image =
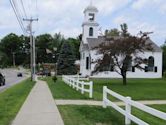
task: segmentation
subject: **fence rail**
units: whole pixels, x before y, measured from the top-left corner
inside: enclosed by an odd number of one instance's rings
[[[80,90],[83,95],[85,92],[89,93],[89,97],[92,98],[93,96],[93,83],[94,82],[90,81],[91,82],[79,81],[84,79],[81,78],[81,80],[79,77],[75,76],[64,76],[63,74],[62,79],[63,81],[70,86],[74,88],[72,89],[76,89],[78,92]],[[85,87],[85,86],[89,86],[90,87]]]
[[[166,120],[166,113],[159,111],[150,107],[144,105],[135,101],[131,100],[131,97],[125,97],[109,89],[105,86],[103,88],[103,107],[106,108],[107,106],[111,106],[112,107],[119,112],[125,116],[125,125],[130,125],[132,121],[139,125],[149,125],[149,124],[142,120],[131,114],[131,108],[132,106],[145,112],[161,119]],[[108,99],[107,96],[109,94],[122,101],[125,103],[125,110],[120,107],[113,102]]]

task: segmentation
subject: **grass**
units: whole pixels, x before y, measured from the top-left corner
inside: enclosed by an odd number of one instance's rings
[[[60,112],[64,121],[65,125],[124,125],[124,116],[119,113],[113,109],[112,108],[108,108],[104,109],[102,107],[92,106],[74,106],[69,105],[71,106],[58,106]],[[154,117],[147,115],[147,114],[135,109],[133,109],[133,114],[135,114],[135,115],[149,123],[151,125],[165,125],[165,121],[163,121]],[[158,109],[166,110],[166,105],[163,105],[162,108],[160,106],[156,106],[160,108]],[[132,125],[135,125],[133,122]],[[155,105],[154,107],[156,107]]]
[[[58,108],[64,121],[65,125],[95,125],[101,123],[112,125],[122,125],[124,119],[122,115],[121,114],[117,114],[115,110],[107,109],[103,109],[102,107],[88,106],[58,106]]]
[[[94,82],[94,88],[93,99],[96,100],[102,100],[103,92],[103,86],[107,86],[110,89],[124,96],[128,96],[132,97],[133,100],[166,100],[166,79],[128,79],[128,84],[127,86],[123,86],[122,84],[122,80],[120,79],[92,79]],[[58,78],[58,80],[55,84],[53,81],[51,77],[49,77],[45,79],[47,82],[55,99],[89,99],[89,95],[87,94],[82,95],[82,94],[64,83],[61,79],[62,78]]]
[[[42,80],[48,81],[47,82],[54,98],[55,99],[88,99],[88,95],[83,95],[79,92],[78,92],[74,89],[73,89],[69,86],[64,83],[61,79],[62,78],[58,78],[57,82],[55,84],[51,77],[48,77]]]
[[[24,81],[19,84],[16,85],[8,89],[0,94],[0,125],[10,125],[12,121],[15,117],[21,107],[35,83],[30,81],[30,79],[28,79]]]
[[[131,99],[138,100],[166,100],[166,83],[166,79],[128,79],[128,83],[127,86],[123,86],[122,84],[122,80],[120,79],[105,79],[107,80],[101,79],[93,79],[94,83],[94,99],[97,100],[101,100],[103,95],[103,86],[107,86],[110,89],[124,96],[129,96],[133,98]]]
[[[130,96],[135,100],[151,100],[156,99],[165,100],[166,98],[166,94],[165,96],[166,90],[166,83],[165,79],[129,79],[128,81],[128,85],[123,87],[121,79],[92,79],[94,82],[94,98],[92,99],[98,100],[102,100],[102,92],[103,86],[106,86],[116,92],[125,96]],[[66,106],[58,106],[60,112],[65,123],[65,125],[124,125],[124,116],[119,113],[112,108],[103,109],[102,107],[94,106],[82,106],[68,105]],[[51,77],[47,78],[45,78],[50,88],[54,98],[57,99],[89,99],[87,94],[83,95],[79,92],[67,85],[59,78],[57,82],[55,84],[53,81]],[[146,113],[135,108],[132,108],[132,114],[133,114],[151,125],[165,125],[165,121],[152,116]],[[162,111],[166,113],[166,105],[153,105],[152,107]],[[133,122],[132,125],[136,125]]]

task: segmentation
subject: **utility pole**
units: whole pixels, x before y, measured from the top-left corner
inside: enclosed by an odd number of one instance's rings
[[[28,29],[28,30],[30,33],[30,51],[31,55],[30,53],[31,57],[30,58],[31,62],[30,67],[31,65],[31,80],[34,81],[36,80],[36,76],[35,73],[36,75],[35,69],[36,65],[35,56],[35,39],[33,35],[34,35],[33,31],[32,30],[32,25],[33,21],[38,21],[38,19],[34,19],[30,18],[32,19],[23,19],[23,21],[28,21],[30,23]]]
[[[13,67],[15,67],[15,52],[11,53],[13,54]]]

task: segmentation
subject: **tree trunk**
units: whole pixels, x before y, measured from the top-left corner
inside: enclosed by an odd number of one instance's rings
[[[123,85],[127,85],[127,82],[126,75],[123,75]]]
[[[127,72],[125,70],[121,69],[121,73],[123,80],[123,85],[127,85],[127,77],[126,79]]]

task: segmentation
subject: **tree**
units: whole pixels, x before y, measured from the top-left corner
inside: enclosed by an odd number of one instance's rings
[[[4,53],[6,55],[6,59],[4,61],[7,63],[5,64],[11,66],[13,63],[13,55],[14,53],[16,58],[17,58],[19,51],[20,53],[21,45],[21,41],[19,37],[20,36],[15,35],[17,34],[12,33],[6,36],[1,40],[0,47],[0,51]],[[19,61],[20,60],[16,59],[16,65],[19,65]]]
[[[29,66],[30,62],[30,38],[23,35],[22,35],[19,37],[21,42],[19,51],[17,53],[16,59],[19,65],[21,65],[29,67],[30,65]]]
[[[53,37],[53,40],[52,47],[61,48],[62,45],[65,40],[64,36],[60,33],[55,33]]]
[[[61,50],[61,48],[63,44],[64,41],[66,41],[64,37],[61,33],[55,33],[53,37],[52,47],[52,51],[55,58],[54,58],[53,62],[57,62],[58,57]],[[53,49],[56,48],[56,51]]]
[[[51,63],[52,61],[52,55],[51,53],[47,53],[47,50],[51,51],[53,47],[52,48],[53,39],[51,35],[49,34],[42,34],[44,35],[40,35],[36,37],[36,43],[37,57],[37,62],[40,63]]]
[[[61,49],[59,56],[57,67],[59,68],[57,68],[58,72],[58,75],[72,75],[77,73],[76,67],[75,64],[75,57],[72,46],[71,45],[69,42],[64,42]]]
[[[76,59],[80,59],[80,51],[79,53],[80,41],[78,39],[72,38],[68,38],[68,40],[67,40],[72,46],[74,50],[73,51],[76,58]]]
[[[105,31],[105,36],[111,36],[109,37],[119,36],[120,34],[119,30],[115,28],[114,29],[108,30]]]
[[[6,57],[8,56],[4,53],[0,51],[0,68],[2,68],[7,67],[7,63],[8,61]]]
[[[163,51],[163,70],[165,73],[166,69],[166,41],[165,44],[161,47]]]
[[[115,71],[122,76],[123,80],[123,85],[126,85],[127,83],[127,79],[126,77],[132,62],[134,62],[134,68],[138,68],[144,70],[144,68],[140,66],[148,61],[139,56],[139,53],[144,53],[145,50],[149,50],[151,51],[153,50],[151,44],[147,44],[146,42],[149,38],[147,34],[148,33],[140,33],[140,36],[133,36],[128,33],[126,24],[122,24],[124,25],[121,25],[121,29],[120,36],[115,38],[114,37],[108,38],[106,36],[106,38],[108,42],[103,43],[93,49],[97,49],[97,53],[100,54],[102,54],[104,56],[100,59],[96,60],[97,65],[95,71],[92,73],[95,73],[99,71],[102,71],[103,68],[109,68]]]

